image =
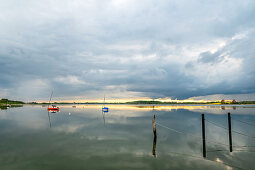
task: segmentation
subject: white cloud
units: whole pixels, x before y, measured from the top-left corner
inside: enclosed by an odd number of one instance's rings
[[[76,76],[69,75],[64,77],[63,76],[61,77],[57,77],[53,79],[59,83],[67,84],[72,85],[84,85],[88,84],[84,81],[82,80],[78,80],[80,79]]]

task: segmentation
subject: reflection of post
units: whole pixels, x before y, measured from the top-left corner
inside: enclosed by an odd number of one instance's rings
[[[49,112],[48,110],[48,116],[50,127],[51,129],[51,122]]]
[[[157,136],[154,135],[153,144],[152,154],[155,158],[156,156],[156,146],[157,140]]]
[[[205,134],[205,120],[204,122],[205,118],[204,120],[204,114],[202,114],[202,134],[203,148],[203,156],[205,159],[206,155],[206,147]]]
[[[231,127],[231,120],[230,111],[228,114],[228,122],[229,136],[229,147],[231,153],[232,151],[232,140]]]
[[[155,114],[152,118],[153,132],[154,135],[153,144],[152,154],[155,158],[156,156],[156,148],[157,136],[156,129],[155,118]]]

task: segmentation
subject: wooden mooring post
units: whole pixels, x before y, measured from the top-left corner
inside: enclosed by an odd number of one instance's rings
[[[155,114],[152,118],[152,123],[153,129],[154,137],[157,137],[156,129],[155,116]]]
[[[155,114],[152,118],[153,133],[154,134],[153,145],[152,154],[155,158],[156,156],[156,148],[157,138],[156,127],[155,118]]]
[[[228,116],[228,123],[229,137],[229,149],[231,153],[232,151],[232,139],[231,126],[231,116],[229,111]]]
[[[205,121],[204,114],[202,114],[202,135],[203,149],[203,157],[206,158],[206,148],[205,133]]]

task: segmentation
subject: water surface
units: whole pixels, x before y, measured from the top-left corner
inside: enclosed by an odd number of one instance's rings
[[[4,170],[19,170],[24,169],[28,170],[43,169],[127,169],[211,169],[253,169],[255,156],[255,147],[238,147],[241,146],[255,146],[255,106],[250,105],[248,106],[181,106],[177,105],[167,106],[157,106],[109,105],[109,113],[102,113],[100,105],[77,105],[75,109],[70,105],[65,105],[61,106],[61,111],[57,113],[47,113],[47,107],[37,106],[26,106],[19,108],[11,108],[7,110],[0,110],[0,168]],[[232,134],[233,142],[233,152],[229,152],[228,130],[205,121],[207,158],[205,160],[202,156],[201,121],[201,114],[205,113],[205,119],[228,128],[227,116],[227,112],[231,112],[232,122],[232,129],[247,135],[245,136],[235,133]],[[156,122],[166,127],[157,125],[157,139],[155,142],[152,130],[152,116],[156,114]]]

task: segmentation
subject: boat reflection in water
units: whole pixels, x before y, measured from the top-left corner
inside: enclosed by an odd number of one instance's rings
[[[59,109],[49,109],[48,107],[48,116],[50,128],[52,127],[51,118],[50,117],[50,113],[56,113],[60,112],[59,108],[57,107]],[[70,113],[69,114],[70,116]]]
[[[57,110],[50,110],[47,112],[52,113],[57,113],[61,111]]]

